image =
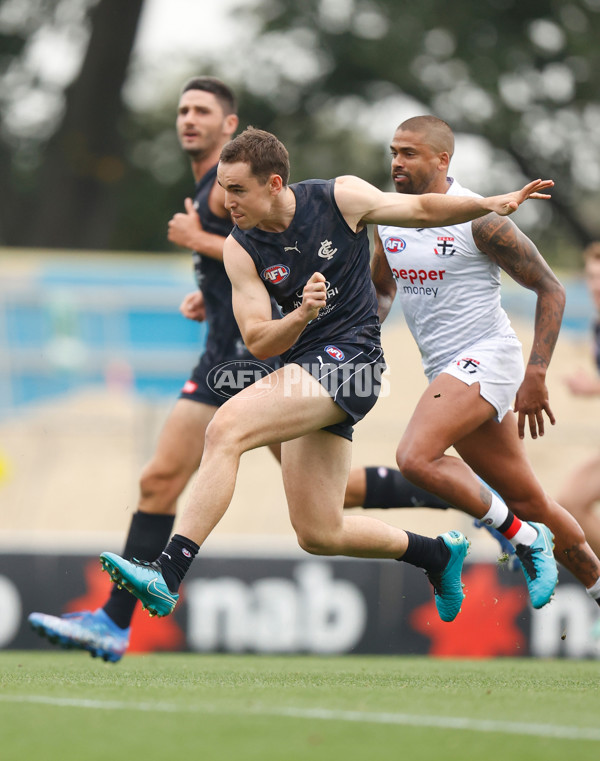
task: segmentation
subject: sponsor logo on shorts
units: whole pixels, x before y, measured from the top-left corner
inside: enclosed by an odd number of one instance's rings
[[[458,360],[455,364],[464,372],[470,374],[476,373],[479,368],[480,362],[477,360],[470,358],[466,357]]]
[[[342,350],[332,345],[328,345],[330,346],[325,347],[325,352],[334,359],[339,361],[343,360],[345,356]]]
[[[283,264],[276,264],[264,269],[261,275],[262,279],[273,284],[278,284],[287,279],[290,273],[290,268]]]
[[[406,248],[406,242],[402,238],[396,237],[390,237],[385,240],[384,247],[385,251],[389,253],[398,253],[402,251]]]
[[[255,385],[253,398],[269,392],[272,388],[271,383],[260,384],[264,379],[272,373],[273,369],[268,365],[257,360],[246,360],[231,360],[213,367],[207,375],[207,384],[217,394],[225,398],[230,398],[248,386]]]

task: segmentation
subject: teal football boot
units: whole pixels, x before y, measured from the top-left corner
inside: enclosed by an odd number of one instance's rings
[[[453,530],[440,535],[450,552],[450,557],[447,564],[443,570],[436,573],[425,571],[434,588],[436,608],[443,622],[452,622],[460,611],[464,596],[461,574],[463,563],[469,549],[470,543],[462,533]]]
[[[123,587],[141,601],[143,609],[148,609],[150,616],[164,617],[172,612],[179,598],[178,594],[171,593],[162,575],[160,565],[155,562],[141,561],[134,559],[129,561],[111,552],[105,552],[100,555],[101,565],[110,575],[113,582],[119,586]]]

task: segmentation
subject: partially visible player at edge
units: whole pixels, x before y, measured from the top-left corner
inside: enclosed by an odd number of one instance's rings
[[[129,589],[152,614],[168,615],[177,604],[179,587],[200,547],[226,511],[232,498],[241,454],[258,446],[281,442],[282,473],[291,521],[301,547],[312,554],[399,559],[424,569],[433,585],[438,612],[443,621],[453,621],[464,600],[460,574],[469,543],[460,532],[452,531],[433,539],[394,528],[372,517],[343,515],[344,494],[349,474],[353,425],[363,418],[376,401],[384,365],[375,293],[371,281],[367,223],[425,226],[462,223],[493,211],[508,215],[528,198],[548,198],[542,191],[554,183],[537,180],[512,193],[484,199],[436,194],[412,196],[384,193],[356,177],[304,181],[288,187],[289,161],[285,147],[270,133],[250,128],[226,145],[221,154],[217,175],[236,226],[224,246],[224,260],[232,285],[234,312],[246,345],[257,358],[281,354],[284,365],[262,381],[260,392],[250,385],[218,409],[207,430],[204,453],[179,524],[179,529],[154,563],[131,561],[106,551],[100,559],[113,580]],[[271,319],[270,295],[276,299],[284,316],[278,320]]]
[[[185,212],[175,214],[168,224],[168,237],[171,242],[192,250],[198,289],[185,296],[180,308],[185,318],[208,322],[206,348],[164,424],[153,456],[141,474],[139,500],[130,525],[123,552],[125,556],[152,560],[167,542],[172,530],[178,498],[200,463],[207,424],[226,398],[214,392],[208,381],[211,371],[222,363],[234,360],[242,362],[255,359],[244,346],[231,306],[231,286],[222,262],[224,241],[232,228],[231,218],[224,204],[224,191],[215,180],[220,151],[238,129],[236,97],[228,86],[214,77],[193,77],[184,86],[178,103],[176,129],[180,145],[190,158],[192,173],[196,184],[194,198],[185,199]],[[82,649],[111,662],[117,662],[128,649],[136,598],[115,586],[103,606],[93,611],[80,611],[59,616],[36,612],[30,613],[29,622],[38,633],[59,646]],[[424,506],[447,508],[447,503],[411,484],[397,470],[384,471],[374,467],[354,471],[345,506],[387,507],[392,506]],[[279,359],[268,359],[267,364],[274,368],[279,366]],[[271,449],[279,458],[279,447],[276,443]]]
[[[574,469],[568,476],[558,495],[558,500],[579,521],[594,552],[600,556],[600,514],[599,510],[600,494],[600,450]],[[581,369],[569,375],[565,380],[570,392],[583,398],[591,398],[600,396],[600,241],[595,241],[588,245],[583,252],[585,277],[588,290],[593,301],[595,312],[593,327],[593,354],[597,370],[594,375]],[[600,637],[600,626],[597,633]]]
[[[492,214],[461,224],[423,230],[379,223],[371,272],[378,296],[380,318],[384,320],[396,295],[400,297],[406,322],[417,343],[429,382],[397,447],[397,464],[405,477],[497,529],[514,542],[531,547],[520,559],[526,575],[537,572],[535,583],[544,586],[544,572],[536,564],[550,550],[551,538],[548,529],[554,534],[556,558],[584,585],[589,596],[600,605],[600,562],[588,544],[583,531],[571,514],[544,492],[531,467],[523,443],[526,426],[534,439],[544,434],[544,413],[554,425],[545,378],[560,329],[565,300],[564,289],[535,246],[512,221]],[[462,196],[469,192],[447,175],[455,141],[449,125],[432,115],[408,119],[399,126],[391,143],[393,180],[399,195],[414,197],[431,192],[449,196]],[[537,295],[533,344],[527,364],[524,369],[522,347],[500,303],[500,269]],[[481,483],[476,474],[501,495],[505,505]],[[446,454],[452,445],[461,458]],[[418,273],[418,284],[410,273]]]

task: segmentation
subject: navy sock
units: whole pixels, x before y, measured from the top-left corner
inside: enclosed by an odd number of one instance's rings
[[[368,509],[377,508],[381,509],[394,508],[428,507],[438,509],[448,509],[451,505],[439,497],[413,484],[405,478],[401,472],[396,469],[378,466],[365,468],[366,476],[366,491],[363,508]]]
[[[172,593],[176,593],[193,560],[196,556],[199,550],[199,546],[191,540],[179,534],[175,534],[157,559],[158,564],[160,565],[162,574],[169,589]]]
[[[450,551],[441,537],[438,537],[434,539],[406,531],[409,540],[407,549],[404,555],[397,559],[425,569],[429,572],[437,573],[442,571],[446,566],[450,557]]]
[[[122,556],[129,560],[134,557],[141,560],[154,560],[168,540],[172,530],[175,516],[169,515],[148,513],[137,511],[132,517],[129,531]],[[116,585],[112,585],[110,596],[103,608],[107,615],[122,629],[129,627],[138,600],[123,588],[119,589]]]

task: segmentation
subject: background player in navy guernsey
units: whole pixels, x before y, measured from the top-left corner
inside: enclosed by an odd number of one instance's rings
[[[382,321],[398,293],[406,320],[417,343],[430,385],[421,397],[397,448],[397,463],[405,477],[500,531],[516,546],[534,607],[541,607],[551,595],[557,571],[549,559],[553,532],[556,558],[586,587],[588,593],[600,606],[600,562],[588,544],[584,532],[569,512],[545,493],[533,471],[522,441],[527,426],[533,438],[544,434],[544,413],[554,424],[545,377],[559,333],[565,300],[564,289],[531,241],[511,221],[492,214],[465,224],[418,230],[401,226],[378,225],[372,268]],[[400,195],[414,197],[432,192],[447,196],[469,193],[447,174],[455,142],[451,128],[433,115],[408,119],[398,127],[391,143],[393,180]],[[537,300],[532,348],[525,369],[521,346],[500,303],[500,268],[517,282],[536,293]],[[503,497],[505,504],[479,482],[475,472]],[[446,453],[453,445],[460,458]]]
[[[288,186],[289,162],[286,148],[270,133],[249,128],[222,149],[217,176],[236,227],[225,243],[224,260],[232,284],[234,312],[246,344],[257,358],[283,354],[286,365],[233,397],[217,411],[208,428],[204,454],[176,533],[155,563],[130,562],[112,553],[102,553],[100,560],[115,582],[125,585],[153,614],[168,615],[177,603],[179,586],[200,546],[228,508],[233,493],[240,458],[244,451],[269,443],[283,442],[281,464],[291,520],[301,546],[312,554],[401,559],[425,569],[434,586],[438,612],[443,620],[453,621],[462,604],[461,568],[469,544],[462,534],[452,531],[433,539],[405,532],[368,516],[343,515],[343,500],[350,467],[352,425],[361,419],[376,401],[383,361],[379,338],[376,297],[370,281],[367,223],[411,224],[417,226],[462,222],[495,211],[508,215],[527,197],[548,197],[538,192],[553,183],[536,181],[513,193],[487,199],[440,196],[404,197],[382,192],[356,177],[343,177],[331,182],[311,181]],[[274,295],[285,314],[279,321],[271,318],[270,293]]]

